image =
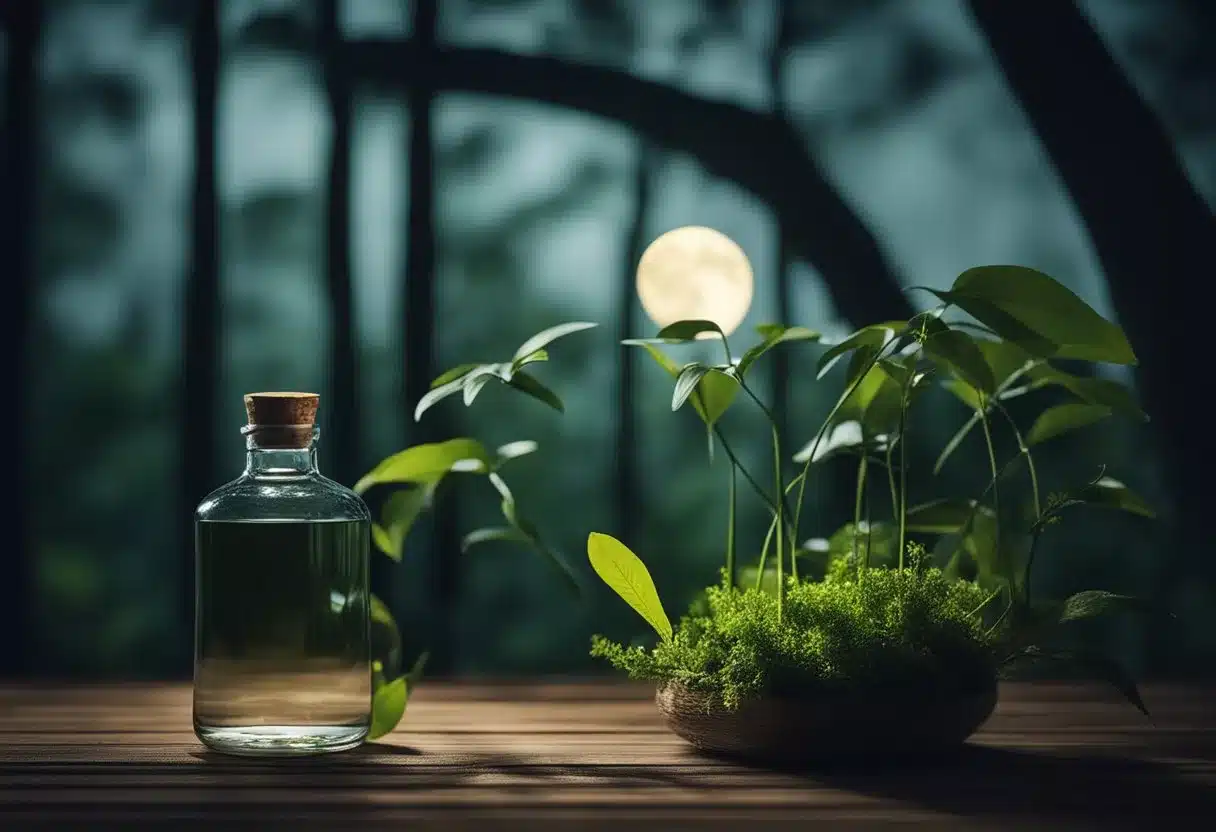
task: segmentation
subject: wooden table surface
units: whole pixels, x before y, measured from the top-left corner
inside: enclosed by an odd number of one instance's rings
[[[1216,829],[1216,714],[1210,689],[1150,686],[1144,694],[1155,715],[1151,722],[1101,689],[1042,683],[1005,685],[997,713],[958,758],[912,767],[793,772],[766,771],[697,755],[664,728],[646,688],[613,684],[427,683],[420,688],[401,727],[384,740],[341,755],[285,761],[224,757],[205,751],[191,733],[189,686],[173,684],[0,687],[0,830],[35,828],[239,828],[352,829],[385,828],[638,830],[803,828],[811,820],[830,828],[861,828],[918,822],[926,828]]]

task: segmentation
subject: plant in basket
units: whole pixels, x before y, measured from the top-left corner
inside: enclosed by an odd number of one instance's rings
[[[690,406],[729,461],[729,505],[721,577],[673,627],[643,561],[621,542],[598,532],[588,537],[589,562],[598,576],[655,629],[655,647],[626,646],[596,635],[591,652],[634,678],[655,682],[658,705],[673,730],[700,749],[772,762],[923,754],[958,747],[991,715],[998,697],[997,677],[1024,662],[1060,662],[1108,680],[1146,714],[1135,684],[1119,665],[1103,654],[1077,650],[1068,632],[1079,621],[1144,607],[1136,598],[1093,588],[1061,600],[1032,597],[1030,579],[1041,540],[1066,515],[1089,505],[1153,517],[1153,511],[1123,484],[1104,472],[1083,476],[1061,493],[1042,494],[1034,456],[1041,444],[1115,414],[1145,419],[1131,392],[1117,381],[1067,372],[1062,362],[1136,363],[1123,331],[1047,274],[1018,266],[984,266],[961,273],[948,291],[929,290],[941,303],[909,320],[866,325],[821,353],[815,372],[821,377],[837,362],[847,362],[844,390],[810,441],[793,456],[749,374],[769,350],[823,340],[808,328],[771,325],[758,327],[759,343],[735,356],[722,329],[710,320],[683,320],[663,327],[653,339],[625,342],[643,349],[673,377],[672,411]],[[987,449],[983,491],[970,500],[943,499],[909,506],[909,438],[915,428],[918,398],[934,384],[946,388],[972,413],[942,451],[936,469],[978,428]],[[830,536],[799,542],[806,483],[820,462],[843,453],[857,458],[853,520]],[[772,466],[766,474],[746,469],[718,421],[731,406],[756,406],[771,425]],[[770,518],[760,545],[741,549],[736,538],[736,481],[754,491]],[[1046,387],[1058,388],[1070,400],[1042,411],[1027,430],[1018,425],[1006,405],[1012,398]],[[720,363],[677,363],[663,347],[708,337],[721,342]],[[890,515],[874,520],[870,495],[881,489],[889,497]],[[1008,483],[1026,477],[1030,504],[1014,505]],[[997,431],[1010,435],[1017,451],[1009,460],[998,459]],[[741,563],[739,552],[758,553],[758,560]]]

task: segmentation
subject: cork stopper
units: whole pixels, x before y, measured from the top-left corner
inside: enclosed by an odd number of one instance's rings
[[[244,402],[248,420],[247,434],[253,435],[258,445],[263,448],[306,448],[311,444],[319,400],[319,394],[302,392],[258,392],[244,395]]]

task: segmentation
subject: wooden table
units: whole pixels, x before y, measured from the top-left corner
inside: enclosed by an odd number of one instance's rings
[[[920,821],[927,828],[1216,829],[1216,718],[1211,689],[1150,687],[1144,693],[1155,714],[1151,723],[1100,689],[1052,683],[1007,685],[995,716],[959,758],[914,768],[827,771],[815,773],[769,772],[697,755],[663,727],[646,688],[608,684],[465,684],[430,682],[421,687],[402,726],[384,741],[331,757],[278,761],[223,757],[206,752],[191,733],[189,687],[180,684],[0,687],[0,829],[213,828],[289,826],[296,829],[518,829],[641,830],[799,828],[818,820],[835,830]]]

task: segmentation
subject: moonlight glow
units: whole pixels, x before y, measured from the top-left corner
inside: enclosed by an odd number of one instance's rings
[[[637,272],[637,292],[644,310],[654,323],[663,327],[680,320],[696,319],[714,321],[728,336],[742,323],[751,305],[754,287],[751,265],[742,249],[726,235],[707,227],[689,226],[672,230],[655,239],[641,257]]]

